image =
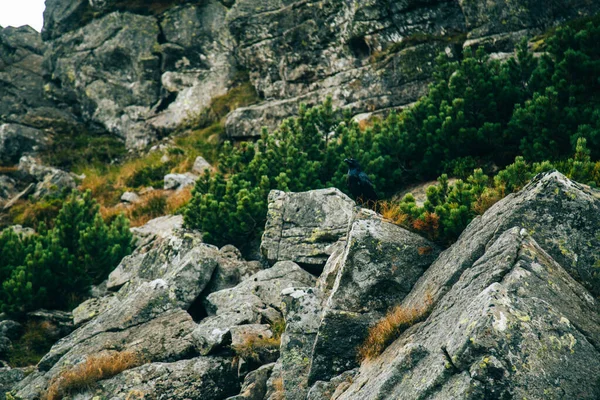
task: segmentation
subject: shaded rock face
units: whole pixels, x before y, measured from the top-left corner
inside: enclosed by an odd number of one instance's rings
[[[45,84],[42,69],[43,57],[46,47],[39,35],[33,28],[26,26],[18,28],[9,27],[0,29],[0,121],[17,122],[20,115],[25,115],[30,108],[46,106],[50,104],[42,95],[42,89]]]
[[[87,121],[97,123],[109,131],[126,139],[130,147],[141,147],[156,137],[169,133],[189,117],[200,115],[208,108],[212,99],[228,92],[244,72],[262,100],[259,104],[235,110],[227,117],[226,132],[231,138],[259,137],[261,126],[275,127],[285,118],[296,114],[300,103],[318,104],[331,95],[334,106],[347,108],[354,114],[381,112],[410,104],[424,94],[431,77],[434,57],[443,52],[451,56],[458,54],[467,37],[471,44],[482,43],[492,52],[511,52],[519,38],[573,18],[591,15],[600,10],[597,2],[562,0],[546,5],[530,0],[481,2],[448,0],[390,2],[386,0],[326,0],[317,4],[301,1],[214,0],[200,1],[161,0],[149,3],[136,0],[86,1],[48,0],[43,35],[49,47],[45,57],[47,73],[52,79],[47,89],[55,99],[75,106]]]

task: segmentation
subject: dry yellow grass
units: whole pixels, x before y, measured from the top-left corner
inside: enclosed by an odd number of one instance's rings
[[[393,223],[402,226],[406,226],[409,219],[409,216],[403,212],[400,208],[400,204],[389,201],[377,201],[376,208],[383,217]]]
[[[131,351],[125,351],[123,352],[117,352],[88,357],[86,361],[62,372],[50,382],[50,385],[46,393],[42,396],[42,400],[58,400],[67,395],[92,388],[98,381],[112,377],[124,371],[144,364],[143,358],[136,353]]]
[[[179,210],[191,200],[192,196],[192,192],[193,186],[189,186],[173,193],[167,197],[167,213],[170,214],[176,213]]]
[[[365,341],[358,349],[358,357],[360,361],[370,360],[378,356],[405,330],[416,323],[422,321],[429,315],[433,301],[431,296],[427,295],[425,300],[421,306],[408,309],[401,306],[397,306],[390,310],[385,317],[369,329],[368,335]]]

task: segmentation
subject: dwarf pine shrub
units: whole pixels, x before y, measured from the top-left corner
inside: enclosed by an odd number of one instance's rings
[[[54,226],[51,230],[41,223],[36,234],[28,236],[17,235],[10,227],[0,234],[0,279],[2,283],[0,290],[0,306],[4,312],[23,312],[39,308],[68,309],[88,293],[90,285],[102,282],[123,257],[132,252],[132,235],[129,230],[129,222],[120,214],[110,224],[106,224],[100,215],[98,205],[88,191],[82,194],[73,192],[64,203],[54,222]]]

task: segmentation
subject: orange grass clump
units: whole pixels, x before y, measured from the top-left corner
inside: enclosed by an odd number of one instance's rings
[[[395,307],[388,312],[386,316],[370,328],[366,339],[362,345],[358,348],[358,357],[361,362],[372,359],[380,355],[393,341],[399,337],[402,332],[411,326],[426,319],[430,312],[433,301],[431,296],[427,295],[426,299],[420,307],[410,308],[406,308],[401,305]]]
[[[409,220],[409,216],[401,210],[399,203],[395,203],[388,201],[377,201],[376,208],[383,217],[396,225],[405,226]]]
[[[89,356],[86,361],[62,372],[52,380],[46,393],[42,396],[42,400],[58,400],[70,394],[87,390],[92,388],[98,381],[110,378],[124,371],[144,364],[143,358],[136,353],[131,351],[107,353],[96,356]]]

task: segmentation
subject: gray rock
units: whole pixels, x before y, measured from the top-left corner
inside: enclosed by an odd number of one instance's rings
[[[0,201],[5,201],[13,197],[16,191],[16,181],[8,176],[4,175],[0,175]]]
[[[49,141],[45,134],[40,130],[17,124],[2,124],[0,127],[0,164],[9,165],[15,165],[24,154],[35,152],[42,150],[48,145]]]
[[[335,243],[346,236],[350,222],[352,221],[355,204],[351,199],[337,189],[331,188],[300,193],[286,193],[279,191],[272,191],[269,195],[269,204],[267,219],[261,245],[261,252],[271,263],[287,260],[293,261],[312,271],[320,273],[328,258],[331,254]]]
[[[38,108],[52,105],[44,96],[42,89],[45,83],[42,65],[43,61],[43,55],[47,46],[42,42],[39,33],[29,26],[23,26],[18,28],[12,27],[0,28],[0,84],[3,88],[0,92],[0,125],[5,122],[15,123],[30,126],[34,126],[22,119],[26,114]]]
[[[593,374],[600,370],[600,357],[596,348],[600,335],[600,328],[597,301],[579,284],[521,228],[515,228],[507,231],[490,243],[482,256],[469,268],[463,272],[445,295],[436,305],[430,317],[424,322],[408,330],[378,358],[361,369],[360,375],[340,399],[380,399],[381,393],[398,398],[412,399],[425,393],[439,399],[462,398],[466,399],[515,397],[542,398],[547,395],[570,398],[593,399],[600,393],[600,384],[579,375],[580,367]]]
[[[205,308],[209,316],[198,325],[193,334],[194,339],[199,352],[204,355],[209,354],[219,348],[231,338],[230,329],[235,326],[247,324],[256,324],[265,321],[273,322],[281,318],[282,296],[282,290],[291,287],[314,286],[315,278],[292,262],[281,262],[276,264],[271,268],[261,271],[240,283],[236,287],[215,292],[207,296],[204,302]]]
[[[228,398],[225,400],[263,400],[267,391],[267,381],[271,374],[275,364],[271,363],[260,367],[254,371],[250,372],[245,378],[241,389],[240,394]]]
[[[378,320],[391,308],[401,303],[424,272],[438,256],[439,250],[436,245],[419,236],[393,224],[377,219],[363,219],[355,222],[352,227],[331,294],[327,301],[312,354],[312,363],[310,369],[310,383],[320,380],[328,380],[345,371],[357,367],[357,348],[366,338],[368,327]]]
[[[347,371],[333,378],[329,381],[317,381],[311,388],[305,400],[328,400],[336,398],[348,389],[355,377],[359,373],[357,369],[353,370]]]
[[[283,291],[285,308],[286,329],[281,339],[280,351],[281,355],[278,362],[281,366],[280,378],[282,382],[284,397],[290,400],[300,399],[305,400],[308,392],[308,379],[314,344],[321,321],[321,306],[322,300],[318,292],[311,288],[291,288]]]
[[[141,247],[159,238],[163,239],[168,237],[174,235],[176,230],[180,230],[183,226],[183,215],[169,215],[167,216],[159,217],[152,220],[140,227],[131,228],[131,231],[136,239],[137,245]]]
[[[194,174],[201,175],[206,171],[210,171],[212,170],[212,166],[203,157],[199,156],[196,159],[192,168],[192,171]]]
[[[74,325],[78,327],[113,307],[115,307],[119,302],[117,295],[108,295],[101,297],[88,299],[75,308],[72,312]]]
[[[33,192],[33,197],[38,199],[60,193],[65,190],[73,189],[77,186],[73,175],[69,173],[56,168],[42,165],[38,160],[30,156],[24,156],[20,158],[18,168],[20,173],[36,181],[35,189]]]
[[[197,326],[192,317],[203,313],[193,308],[201,306],[201,299],[210,293],[208,286],[217,270],[222,269],[221,276],[236,276],[227,283],[237,285],[249,268],[233,249],[227,248],[222,252],[216,247],[202,243],[200,232],[181,230],[179,218],[163,218],[138,229],[144,240],[132,255],[125,258],[109,277],[105,287],[113,292],[99,291],[100,297],[93,298],[81,304],[73,313],[73,319],[79,328],[55,344],[37,365],[41,372],[29,382],[16,389],[27,398],[33,398],[46,388],[49,381],[68,365],[74,365],[85,359],[88,355],[116,349],[134,351],[142,355],[148,362],[172,362],[196,356],[198,352],[196,344],[191,335]],[[253,309],[257,316],[251,320],[238,322],[259,322],[261,314]],[[239,390],[227,391],[220,392],[225,396],[234,395]],[[240,271],[233,273],[237,265]],[[237,378],[233,387],[238,387]],[[239,308],[231,312],[240,312]]]
[[[134,398],[140,396],[159,399],[185,400],[192,399],[220,400],[238,392],[239,388],[236,372],[229,359],[210,357],[201,357],[169,363],[153,363],[125,371],[113,378],[99,382],[99,391],[90,392],[81,399],[91,399],[100,394],[107,398],[119,399]]]
[[[26,199],[30,194],[34,192],[36,185],[33,183],[31,183],[22,191],[13,197],[3,205],[3,210],[7,210],[14,206],[18,201],[22,199]]]
[[[75,99],[83,118],[87,121],[99,124],[107,131],[124,138],[129,147],[144,147],[155,137],[155,131],[144,122],[152,114],[151,110],[159,100],[160,80],[160,61],[157,51],[157,38],[159,34],[159,27],[155,17],[116,12],[93,20],[88,24],[61,36],[50,42],[49,50],[45,55],[45,63],[55,82],[61,82],[61,97]],[[50,4],[48,14],[52,12],[53,4]],[[74,5],[67,5],[69,10]],[[80,18],[82,14],[75,14]]]
[[[127,191],[121,196],[121,202],[130,203],[132,204],[140,202],[141,200],[139,196],[136,193]]]
[[[197,176],[189,173],[184,174],[169,174],[164,177],[164,190],[176,190],[184,188],[189,186],[193,186],[197,180]]]

